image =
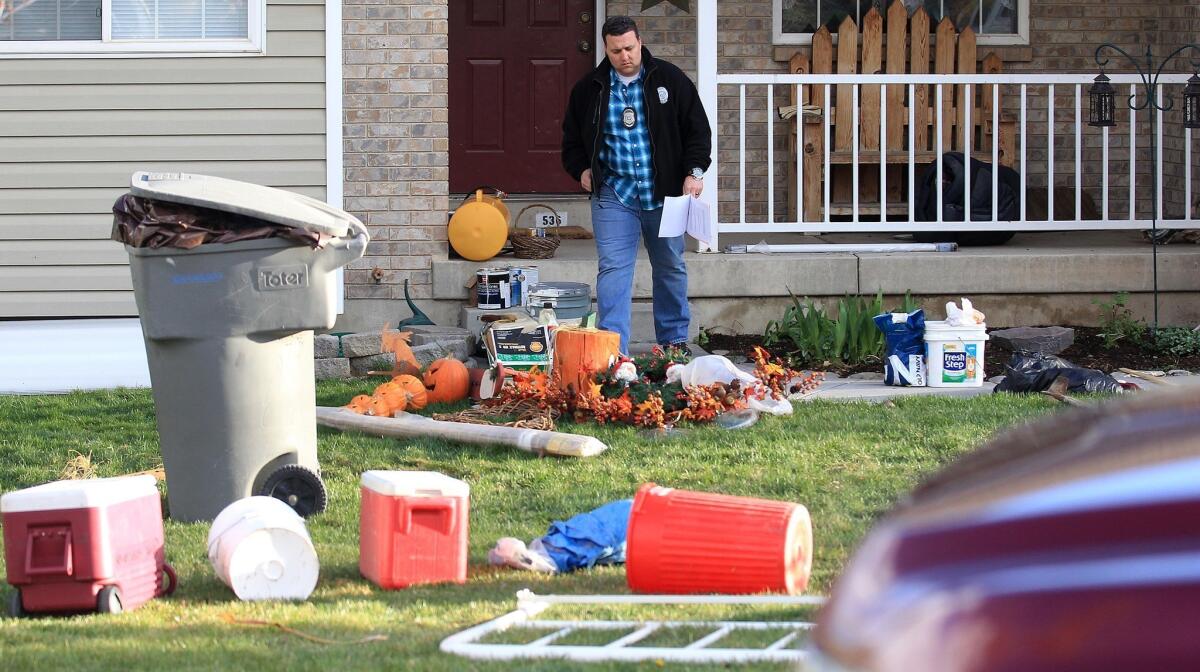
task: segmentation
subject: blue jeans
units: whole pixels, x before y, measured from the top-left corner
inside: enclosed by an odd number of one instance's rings
[[[666,345],[687,341],[690,314],[687,298],[687,270],[683,259],[684,237],[662,238],[657,235],[663,208],[644,210],[622,204],[610,187],[603,187],[592,201],[592,221],[599,259],[599,266],[596,290],[599,328],[620,333],[622,352],[628,353],[634,275],[639,237],[644,241],[652,267],[653,311],[657,344]]]

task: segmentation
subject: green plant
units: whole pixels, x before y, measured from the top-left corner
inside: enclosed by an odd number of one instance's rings
[[[1157,352],[1178,357],[1186,357],[1200,355],[1200,331],[1196,331],[1182,327],[1160,328],[1154,336],[1154,348]]]
[[[819,365],[827,361],[838,361],[850,364],[858,364],[881,359],[885,339],[874,323],[874,317],[884,312],[882,291],[873,297],[847,295],[838,300],[836,317],[828,316],[822,307],[806,297],[803,301],[789,290],[793,305],[787,307],[781,319],[768,322],[762,343],[769,349],[783,347],[793,362]],[[916,308],[910,293],[906,292],[901,306],[896,312],[908,312]]]
[[[1124,291],[1114,294],[1110,301],[1103,301],[1095,298],[1092,302],[1100,307],[1100,314],[1101,336],[1103,340],[1103,346],[1107,349],[1114,349],[1121,340],[1139,346],[1145,344],[1147,329],[1144,320],[1134,318],[1132,312],[1128,307],[1129,293]]]
[[[701,327],[698,332],[696,339],[696,343],[699,347],[704,348],[708,345],[710,339],[709,334],[707,328]]]

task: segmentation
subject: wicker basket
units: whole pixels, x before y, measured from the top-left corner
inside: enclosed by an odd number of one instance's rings
[[[558,212],[550,206],[538,202],[527,206],[521,210],[513,220],[514,226],[520,221],[522,215],[532,208],[545,208],[555,215],[556,224],[553,230],[553,234],[545,237],[534,236],[532,229],[528,235],[513,233],[509,238],[513,248],[514,257],[525,259],[548,259],[553,257],[561,242],[557,230]]]

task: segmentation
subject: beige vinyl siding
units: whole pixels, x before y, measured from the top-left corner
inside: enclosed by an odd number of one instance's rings
[[[171,58],[22,59],[0,60],[0,318],[134,316],[136,311],[124,247],[110,239],[113,201],[127,191],[131,172],[141,170],[203,173],[285,188],[323,200],[326,194],[324,3],[320,0],[268,0],[266,55],[253,57]]]

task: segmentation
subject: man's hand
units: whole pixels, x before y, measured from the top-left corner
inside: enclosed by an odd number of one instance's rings
[[[703,190],[704,185],[703,180],[699,180],[691,176],[685,178],[683,186],[683,193],[689,195],[696,197],[700,196]]]
[[[581,173],[580,182],[583,189],[588,192],[592,192],[592,173],[590,168],[585,170]]]

